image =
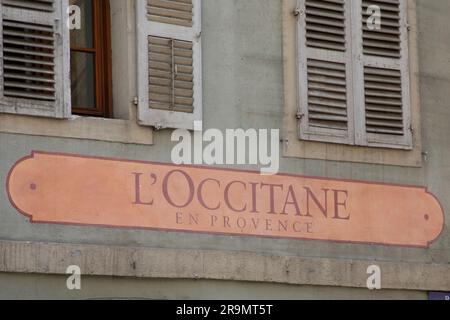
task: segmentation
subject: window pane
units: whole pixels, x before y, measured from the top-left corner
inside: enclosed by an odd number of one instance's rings
[[[95,55],[91,53],[77,52],[71,51],[71,73],[72,107],[82,109],[96,109],[95,96],[95,72],[94,63]]]
[[[78,6],[81,10],[81,29],[77,30],[78,29],[72,30],[71,29],[70,36],[71,47],[93,48],[94,44],[93,39],[93,7],[92,0],[70,0],[70,5],[74,5]]]

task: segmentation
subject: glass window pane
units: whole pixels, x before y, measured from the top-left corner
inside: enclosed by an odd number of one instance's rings
[[[92,0],[70,0],[70,5],[74,5],[78,6],[81,10],[81,29],[78,30],[76,29],[70,31],[70,37],[71,47],[94,48],[93,35],[93,7]]]
[[[95,55],[91,53],[77,52],[71,51],[71,73],[72,107],[80,109],[96,109],[95,90],[95,70],[94,63]]]

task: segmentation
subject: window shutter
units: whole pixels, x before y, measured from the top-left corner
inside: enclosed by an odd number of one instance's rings
[[[358,48],[362,48],[362,55],[358,62],[359,68],[359,77],[363,77],[357,90],[364,93],[360,96],[362,108],[359,118],[363,119],[360,129],[360,144],[371,146],[390,147],[408,149],[412,148],[412,139],[409,82],[408,57],[408,37],[406,1],[402,0],[361,0],[360,4],[362,21],[362,29],[359,38],[360,43]],[[367,22],[369,16],[368,7],[376,4],[381,10],[381,28],[370,28]]]
[[[351,37],[350,2],[342,0],[299,0],[298,48],[299,58],[299,84],[300,110],[298,116],[300,120],[300,139],[339,143],[353,143],[353,111],[352,88],[352,66],[350,62],[352,51],[350,37]]]
[[[67,0],[0,0],[0,112],[29,115],[62,118],[70,117],[69,44],[69,31],[65,24],[65,16],[68,4]]]
[[[166,128],[173,128],[194,129],[194,121],[202,121],[201,36],[201,0],[137,0],[136,6],[137,18],[138,52],[138,120],[140,124],[153,126],[159,129]]]

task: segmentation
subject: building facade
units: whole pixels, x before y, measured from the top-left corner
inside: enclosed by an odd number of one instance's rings
[[[448,227],[450,204],[450,106],[450,44],[448,18],[449,0],[336,1],[326,0],[190,0],[28,1],[0,0],[0,223],[0,298],[58,298],[83,299],[132,298],[161,299],[348,299],[427,299],[429,292],[450,291],[450,235]],[[192,133],[192,137],[208,132],[217,138],[231,129],[254,130],[259,133],[270,133],[272,155],[280,153],[277,175],[260,174],[260,169],[270,162],[250,160],[260,148],[253,146],[249,130],[246,162],[220,161],[219,148],[226,158],[231,149],[216,147],[214,165],[193,160],[193,164],[177,166],[173,157],[179,142],[173,140],[173,132]],[[68,288],[68,278],[80,270],[81,289]],[[370,291],[367,284],[380,285],[380,289]]]

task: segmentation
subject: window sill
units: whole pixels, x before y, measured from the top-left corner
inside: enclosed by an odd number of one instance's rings
[[[9,133],[52,137],[102,141],[128,144],[153,145],[153,132],[152,128],[139,126],[135,120],[108,119],[100,118],[72,116],[69,120],[63,120],[16,115],[0,114],[0,132]]]
[[[385,149],[374,147],[361,147],[346,145],[299,140],[296,131],[292,132],[286,134],[288,142],[284,149],[283,156],[293,158],[310,159],[330,161],[361,163],[385,165],[419,168],[423,166],[421,149],[417,147],[412,150],[390,149]]]

